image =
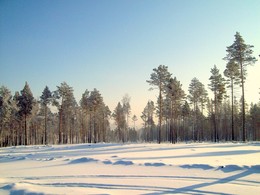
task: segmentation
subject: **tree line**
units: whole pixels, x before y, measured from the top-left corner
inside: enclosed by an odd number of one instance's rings
[[[235,35],[235,40],[233,44],[227,47],[226,51],[227,53],[223,59],[227,62],[226,67],[222,75],[215,64],[210,71],[209,83],[208,87],[213,94],[213,98],[209,98],[205,85],[200,82],[196,77],[192,79],[188,90],[189,94],[186,95],[179,81],[168,71],[168,67],[164,65],[160,65],[159,67],[154,69],[147,82],[152,86],[151,89],[157,89],[159,93],[157,101],[157,108],[154,107],[154,102],[148,102],[143,112],[142,118],[144,122],[144,140],[151,141],[157,140],[159,144],[162,141],[169,141],[173,143],[180,141],[186,141],[190,140],[197,141],[209,140],[216,141],[233,141],[260,140],[260,104],[251,104],[249,111],[248,106],[245,101],[245,88],[244,84],[246,79],[246,67],[253,64],[257,61],[253,54],[252,45],[244,44],[246,43],[238,31]],[[237,86],[241,88],[241,99],[239,100],[234,95],[234,90]],[[156,127],[151,115],[155,111],[158,117],[158,126]],[[230,95],[226,92],[230,90]],[[153,133],[157,133],[156,137]],[[159,130],[154,131],[155,128]],[[153,134],[153,136],[148,135]]]
[[[107,142],[134,142],[138,141],[155,142],[168,142],[175,143],[179,141],[235,141],[260,140],[260,104],[251,104],[249,108],[245,101],[245,93],[246,67],[255,63],[256,59],[252,54],[253,45],[247,45],[240,34],[236,32],[234,43],[226,48],[227,55],[223,58],[227,63],[222,75],[215,64],[210,71],[209,83],[207,87],[197,78],[192,79],[186,95],[179,80],[169,72],[167,66],[163,65],[154,68],[147,83],[151,86],[151,90],[158,90],[157,102],[148,101],[140,116],[143,122],[143,127],[137,131],[135,123],[138,119],[136,115],[131,116],[130,96],[125,95],[112,112],[104,102],[102,95],[97,89],[87,90],[83,93],[79,104],[75,99],[72,87],[65,82],[61,83],[53,92],[46,85],[38,101],[34,97],[27,82],[22,90],[12,95],[10,90],[4,86],[0,86],[0,146],[44,144],[88,143]],[[234,97],[235,88],[241,88],[241,98]],[[213,93],[213,98],[209,98],[207,88]],[[115,128],[111,129],[111,118],[114,122]],[[129,126],[130,121],[134,122],[134,127]],[[52,111],[55,106],[57,112]]]
[[[46,85],[38,101],[34,98],[28,83],[26,81],[24,88],[19,92],[15,92],[13,97],[11,91],[5,86],[0,86],[0,146],[45,144],[61,144],[111,142],[116,142],[137,141],[137,135],[136,130],[129,128],[130,106],[130,98],[127,94],[123,97],[122,104],[119,102],[113,113],[105,103],[101,94],[95,87],[92,91],[86,90],[82,95],[81,99],[78,104],[75,99],[73,92],[73,88],[64,82],[59,85],[55,91],[51,91]],[[116,124],[116,129],[110,130],[110,119],[113,118]],[[134,114],[133,121],[138,119]],[[54,111],[56,108],[57,112]]]

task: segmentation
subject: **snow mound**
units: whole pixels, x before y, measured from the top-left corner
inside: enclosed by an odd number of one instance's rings
[[[30,185],[17,184],[13,183],[14,184],[9,184],[5,186],[2,187],[3,190],[8,190],[10,193],[10,195],[44,195],[44,193],[38,192],[33,192],[33,190],[30,190]]]
[[[231,172],[240,170],[244,170],[242,169],[244,168],[237,165],[227,165],[223,167],[223,170],[226,172]]]
[[[113,165],[124,165],[127,166],[135,164],[131,161],[117,160],[119,161],[114,162]]]
[[[105,160],[104,159],[103,164],[104,164],[108,165],[113,163],[109,160]]]
[[[207,170],[215,168],[211,166],[206,164],[196,164],[188,165],[190,164],[187,164],[179,166],[182,168],[191,169],[200,169]]]
[[[253,165],[255,166],[251,166],[251,170],[257,173],[260,173],[260,165]]]
[[[220,170],[226,173],[236,171],[242,171],[240,170],[248,171],[254,173],[260,173],[260,165],[245,166],[231,165],[227,165],[223,166],[218,167],[217,171],[218,170]]]
[[[69,164],[74,164],[85,163],[98,162],[98,160],[91,158],[83,157],[81,158],[75,159],[70,161]]]
[[[155,167],[166,166],[166,164],[164,163],[144,163],[145,166],[154,166]]]
[[[17,156],[5,155],[7,156],[3,156],[1,157],[0,155],[0,162],[9,162],[18,161],[25,160],[28,158],[24,156]]]

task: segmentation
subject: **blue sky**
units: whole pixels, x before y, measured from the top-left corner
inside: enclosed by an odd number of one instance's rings
[[[146,82],[150,77],[153,68],[161,64],[167,65],[170,72],[180,80],[186,92],[192,78],[196,77],[207,86],[209,82],[210,70],[215,63],[222,73],[227,63],[221,59],[226,55],[226,47],[233,43],[236,31],[240,32],[247,44],[254,45],[254,54],[256,58],[260,53],[260,0],[177,0],[133,0],[129,1],[103,0],[90,1],[86,0],[35,0],[16,0],[12,1],[0,0],[0,84],[8,87],[13,93],[22,89],[27,80],[35,97],[39,97],[46,85],[52,90],[56,90],[56,86],[65,81],[74,88],[75,97],[78,101],[85,89],[98,88],[112,111],[126,92],[131,98],[132,114],[140,115],[148,100],[156,100],[156,91],[148,91],[149,86]],[[254,66],[248,68],[248,76],[246,89],[248,102],[258,102],[259,98],[260,78],[259,79],[260,68],[259,60]],[[240,94],[238,89],[237,96]]]

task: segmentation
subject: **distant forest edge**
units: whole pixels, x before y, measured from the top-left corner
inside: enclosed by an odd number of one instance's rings
[[[10,90],[4,86],[0,87],[0,147],[21,145],[52,144],[83,143],[114,142],[135,142],[139,141],[150,142],[168,142],[175,143],[181,141],[237,141],[260,140],[260,102],[257,104],[251,103],[250,108],[245,100],[245,93],[246,67],[253,64],[257,61],[253,54],[252,45],[247,45],[241,36],[237,31],[234,43],[226,48],[227,55],[223,58],[227,63],[223,76],[215,64],[211,70],[208,87],[214,98],[209,98],[205,85],[196,78],[192,79],[188,90],[189,94],[185,94],[181,84],[168,70],[168,66],[162,65],[154,68],[147,83],[151,86],[150,90],[158,90],[158,102],[148,101],[141,115],[143,125],[141,129],[136,129],[135,123],[137,119],[136,115],[131,116],[130,96],[125,95],[112,112],[104,102],[101,93],[96,89],[84,92],[79,103],[75,100],[72,87],[65,82],[61,83],[53,93],[46,85],[38,101],[34,97],[27,82],[22,90],[12,95]],[[234,88],[241,88],[241,95],[240,99],[234,96]],[[50,106],[54,106],[59,110],[55,113],[51,111]],[[111,118],[115,124],[115,128],[111,129]],[[130,120],[135,124],[132,128],[129,124]],[[157,116],[158,124],[154,123]]]

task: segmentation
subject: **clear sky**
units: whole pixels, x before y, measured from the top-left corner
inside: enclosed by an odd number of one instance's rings
[[[151,70],[161,64],[168,66],[170,72],[180,80],[186,92],[192,78],[197,77],[208,89],[210,70],[215,64],[223,72],[227,63],[221,59],[226,55],[226,47],[233,43],[235,32],[240,32],[246,43],[254,46],[254,55],[258,60],[254,66],[248,68],[248,78],[246,82],[246,101],[255,103],[259,101],[260,75],[260,60],[258,56],[260,52],[260,0],[139,0],[43,0],[0,0],[0,84],[8,87],[13,93],[22,89],[27,80],[35,97],[39,97],[46,85],[52,90],[56,90],[56,86],[65,81],[74,88],[74,96],[79,101],[83,92],[87,89],[97,88],[103,96],[105,102],[113,112],[116,105],[127,92],[131,98],[132,113],[139,117],[148,100],[156,101],[156,91],[148,91],[149,85],[145,82],[150,78]],[[238,89],[237,96],[240,94]]]

